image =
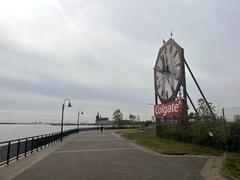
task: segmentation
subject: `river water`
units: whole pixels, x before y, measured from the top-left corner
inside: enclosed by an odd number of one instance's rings
[[[61,132],[60,131],[61,126],[54,126],[47,124],[0,124],[0,142],[10,140],[28,137],[45,134],[57,132]],[[77,127],[76,125],[66,125],[68,126],[64,126],[64,131],[67,130],[72,129],[76,129]],[[78,127],[80,128],[94,127],[95,126],[81,125]]]

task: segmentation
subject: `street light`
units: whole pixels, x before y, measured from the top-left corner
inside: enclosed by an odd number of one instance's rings
[[[61,127],[61,136],[60,141],[64,140],[63,139],[63,122],[64,112],[65,102],[68,101],[69,102],[68,107],[72,107],[71,104],[71,103],[70,99],[66,98],[68,99],[64,99],[62,106],[62,114]]]
[[[78,117],[77,128],[78,131],[76,132],[79,133],[79,118],[80,114],[83,115],[83,110],[81,109],[79,109],[78,113]]]

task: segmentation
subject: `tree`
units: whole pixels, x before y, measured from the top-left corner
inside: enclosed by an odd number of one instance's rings
[[[188,114],[188,119],[190,120],[195,118],[195,113],[191,112]]]
[[[136,116],[132,114],[129,115],[129,120],[132,121],[134,121],[136,118]]]
[[[199,115],[202,119],[207,119],[212,118],[212,116],[211,112],[208,107],[204,100],[205,99],[200,98],[202,99],[198,99],[198,106],[197,110]],[[216,116],[215,106],[213,105],[211,104],[213,103],[209,103],[209,105],[211,109],[215,116]]]
[[[234,122],[240,123],[240,115],[238,114],[236,115],[234,115],[233,120],[234,118]]]
[[[118,110],[114,111],[113,115],[113,119],[115,123],[119,126],[121,126],[123,122],[123,115],[120,110],[121,109],[116,109]]]

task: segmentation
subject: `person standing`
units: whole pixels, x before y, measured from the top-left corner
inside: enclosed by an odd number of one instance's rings
[[[103,128],[102,124],[100,128],[101,132],[102,134]]]

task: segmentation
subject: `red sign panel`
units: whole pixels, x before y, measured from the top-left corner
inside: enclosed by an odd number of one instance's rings
[[[163,104],[156,105],[154,108],[154,113],[155,117],[166,117],[164,116],[168,117],[171,116],[169,117],[176,116],[180,116],[183,111],[184,107],[183,102],[180,98],[180,100],[168,102]]]

